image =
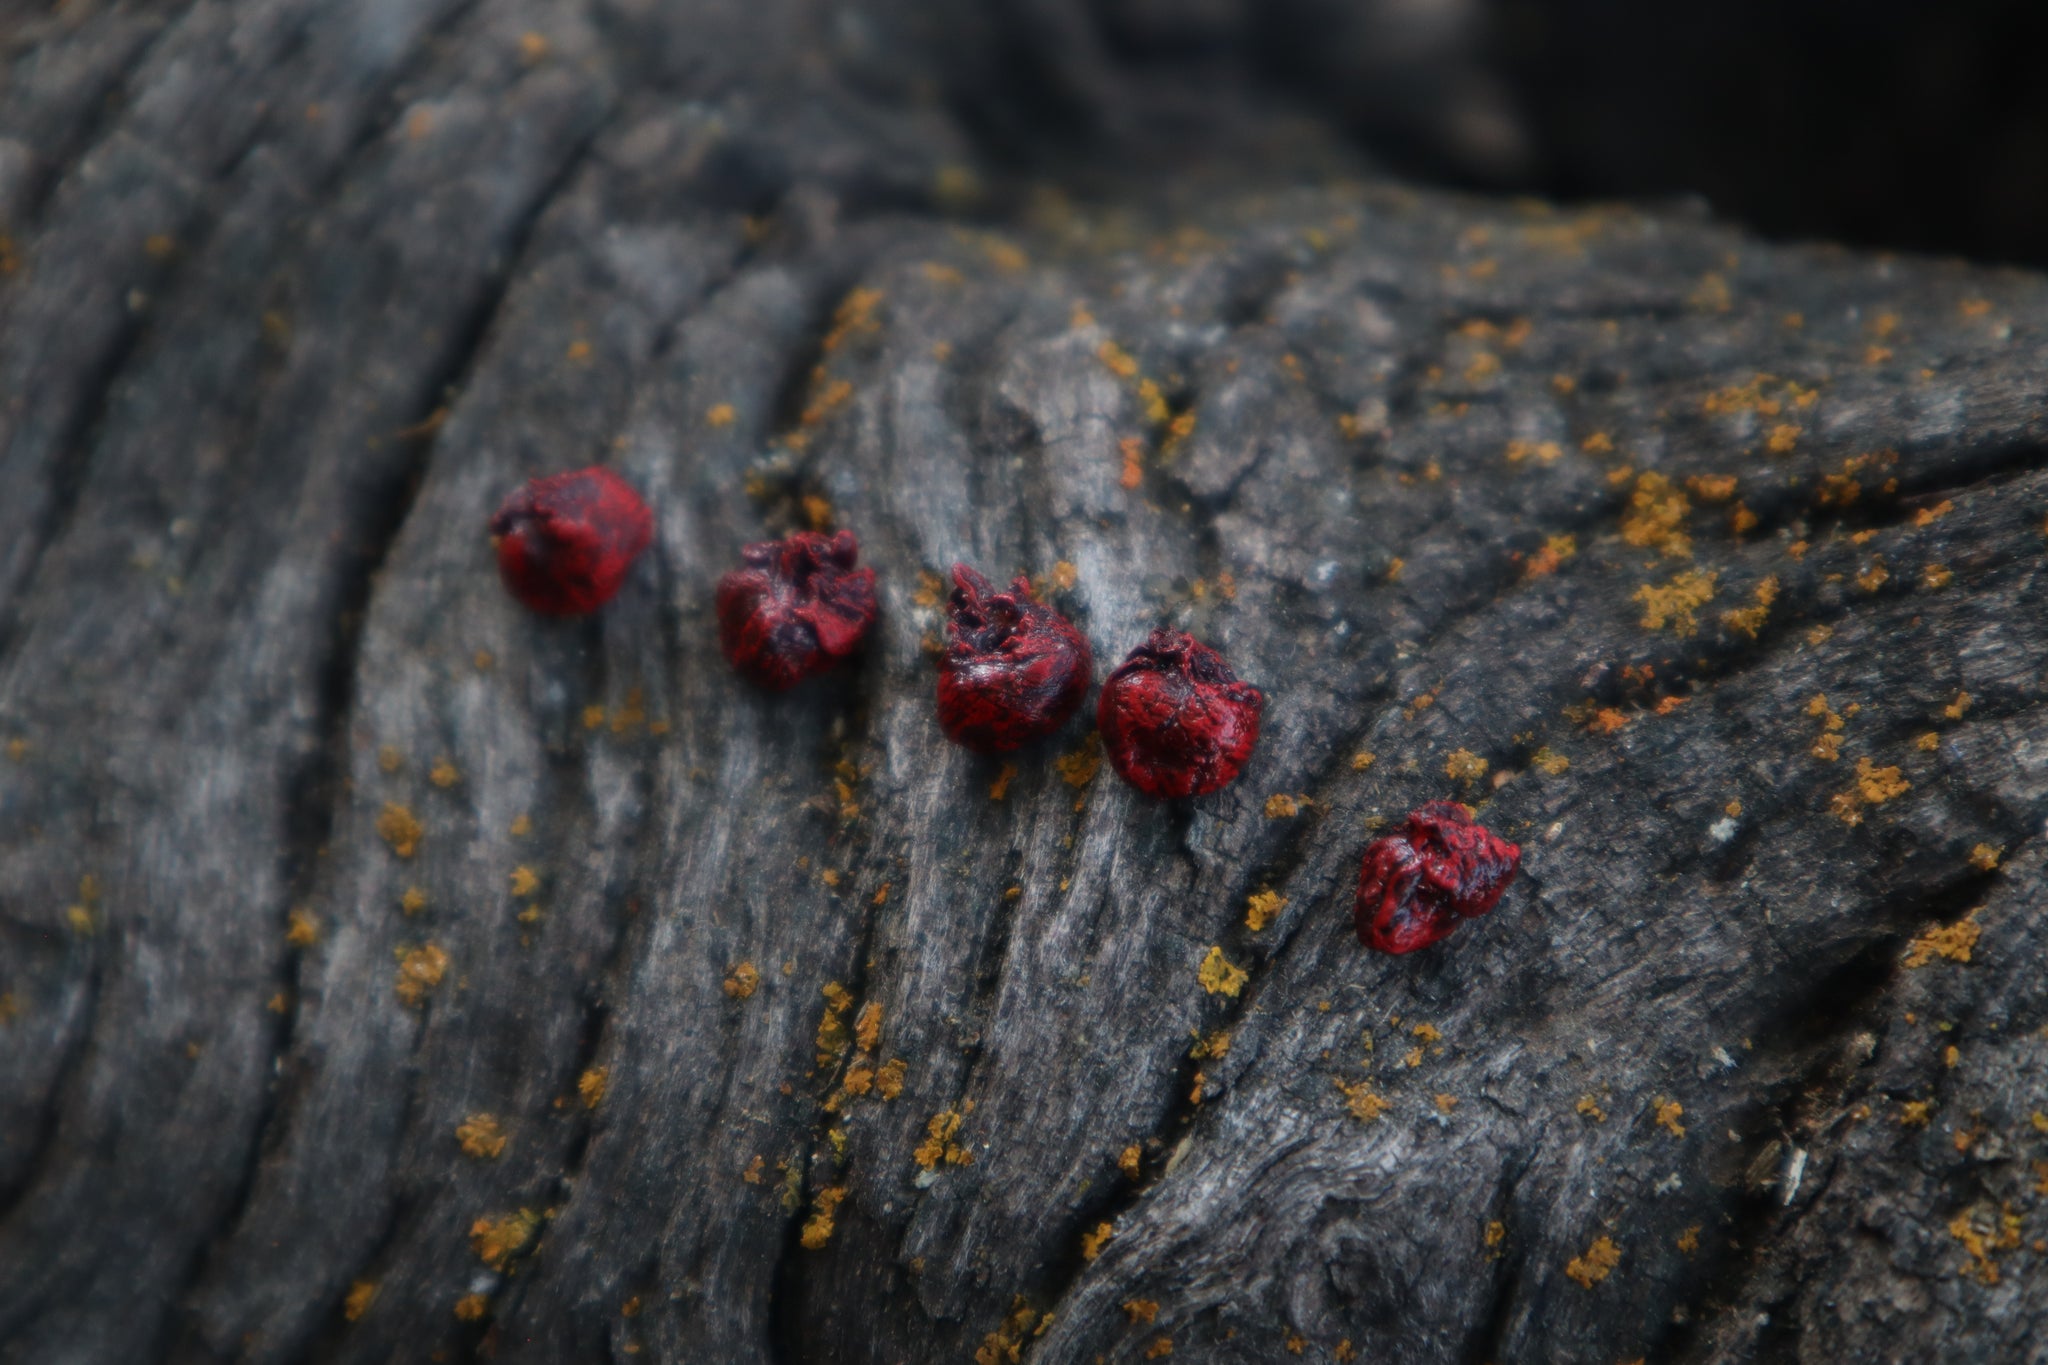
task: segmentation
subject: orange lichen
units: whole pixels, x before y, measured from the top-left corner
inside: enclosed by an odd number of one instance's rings
[[[294,907],[289,911],[286,938],[287,943],[295,947],[310,947],[318,941],[320,934],[319,921],[307,910],[301,907]],[[90,928],[90,917],[88,911],[87,924]],[[84,907],[73,907],[75,911]]]
[[[1510,440],[1506,446],[1505,457],[1509,464],[1518,465],[1531,460],[1546,466],[1553,464],[1560,458],[1563,452],[1559,443],[1554,441],[1544,441]]]
[[[1484,776],[1489,766],[1489,761],[1463,748],[1451,752],[1446,761],[1444,770],[1446,776],[1457,781],[1475,781]]]
[[[1097,348],[1096,355],[1103,365],[1119,378],[1130,379],[1137,375],[1139,368],[1136,358],[1114,341],[1105,339]]]
[[[529,867],[521,865],[515,868],[510,875],[510,892],[515,897],[531,896],[537,890],[539,883],[538,875]]]
[[[353,1283],[344,1298],[343,1311],[345,1320],[352,1322],[360,1320],[375,1299],[379,1288],[375,1281],[359,1280]]]
[[[1630,719],[1626,714],[1615,708],[1598,708],[1586,723],[1589,732],[1603,735],[1615,733],[1624,728],[1630,723]]]
[[[1973,950],[1982,933],[1982,928],[1976,921],[1977,910],[1973,909],[1961,919],[1950,924],[1931,927],[1914,938],[1909,945],[1903,965],[1910,969],[1922,968],[1937,958],[1962,963],[1971,962]]]
[[[1937,591],[1949,585],[1954,580],[1954,572],[1945,565],[1938,563],[1929,563],[1923,566],[1921,577],[1922,585],[1928,589]]]
[[[1591,1119],[1596,1122],[1605,1122],[1606,1114],[1593,1095],[1585,1094],[1580,1097],[1575,1106],[1575,1111],[1580,1115]]]
[[[1958,691],[1955,700],[1943,709],[1943,715],[1950,720],[1960,720],[1970,707],[1973,699],[1967,691]]]
[[[1689,476],[1686,480],[1686,487],[1694,496],[1707,503],[1725,502],[1735,494],[1739,481],[1735,475],[1710,475],[1700,474]]]
[[[1146,1299],[1134,1299],[1123,1303],[1122,1308],[1134,1325],[1148,1326],[1155,1321],[1160,1307],[1157,1301]]]
[[[1699,1246],[1701,1225],[1693,1225],[1683,1230],[1676,1239],[1675,1245],[1682,1254],[1690,1256],[1696,1252]]]
[[[896,1099],[902,1092],[908,1063],[899,1058],[885,1062],[876,1072],[875,1091],[885,1101]]]
[[[1198,981],[1207,993],[1236,997],[1248,981],[1248,972],[1230,963],[1224,956],[1220,946],[1212,946],[1198,968]]]
[[[834,1186],[820,1189],[814,1199],[813,1211],[800,1232],[800,1244],[807,1250],[820,1250],[828,1243],[836,1227],[835,1217],[837,1209],[847,1196],[845,1187]]]
[[[1130,1144],[1119,1155],[1117,1164],[1119,1170],[1126,1178],[1135,1181],[1141,1177],[1142,1149],[1136,1144]]]
[[[1659,1098],[1653,1102],[1654,1123],[1676,1137],[1681,1138],[1685,1136],[1686,1130],[1680,1120],[1684,1112],[1682,1105],[1674,1100]]]
[[[1723,612],[1720,619],[1723,625],[1731,631],[1755,639],[1768,616],[1769,608],[1776,599],[1780,588],[1779,580],[1774,574],[1760,582],[1754,592],[1755,602],[1753,606]]]
[[[1570,760],[1546,746],[1539,748],[1530,758],[1531,766],[1550,776],[1560,776],[1570,768]]]
[[[1104,758],[1099,731],[1090,731],[1076,750],[1056,757],[1052,766],[1066,784],[1079,789],[1090,785],[1099,771]]]
[[[540,1216],[527,1208],[495,1219],[484,1217],[474,1221],[469,1233],[473,1253],[487,1266],[496,1271],[505,1271],[511,1259],[531,1243],[543,1222]]]
[[[872,1052],[878,1046],[883,1016],[883,1006],[878,1002],[872,1001],[863,1006],[856,1018],[854,1033],[857,1046],[863,1052]]]
[[[1949,1224],[1948,1231],[1964,1248],[1972,1259],[1961,1268],[1986,1286],[1998,1284],[2000,1277],[1992,1252],[2016,1250],[2021,1244],[2021,1219],[2007,1203],[1996,1215],[1985,1205],[1978,1205],[1960,1212]]]
[[[1924,1127],[1928,1124],[1933,1106],[1933,1101],[1907,1101],[1902,1104],[1898,1121],[1903,1127]]]
[[[989,799],[998,803],[1005,799],[1009,786],[1018,774],[1018,767],[1013,763],[1004,763],[988,788]]]
[[[852,1041],[844,1017],[854,1004],[854,996],[838,982],[828,982],[820,990],[827,1004],[816,1032],[816,1045],[818,1065],[823,1067],[832,1065],[845,1053]]]
[[[375,830],[385,841],[397,857],[410,859],[415,853],[423,835],[423,828],[413,813],[404,805],[386,802],[375,823]]]
[[[486,1111],[469,1115],[455,1130],[455,1136],[464,1154],[477,1159],[494,1159],[502,1155],[508,1143],[508,1138],[496,1116]]]
[[[1782,423],[1773,426],[1767,440],[1767,448],[1770,453],[1776,455],[1788,455],[1796,448],[1797,442],[1802,433],[1802,428],[1794,424]]]
[[[1084,1261],[1093,1261],[1099,1256],[1103,1248],[1115,1235],[1114,1225],[1110,1222],[1104,1221],[1088,1232],[1083,1234],[1081,1245],[1081,1253]]]
[[[419,886],[412,886],[407,888],[400,898],[400,906],[402,913],[408,917],[416,915],[426,907],[428,900],[425,892]]]
[[[1631,597],[1644,607],[1640,623],[1647,630],[1659,630],[1668,626],[1680,638],[1688,638],[1697,631],[1697,610],[1713,598],[1718,574],[1712,571],[1687,570],[1678,574],[1662,587],[1643,583]]]
[[[1655,548],[1669,558],[1690,558],[1692,542],[1683,528],[1691,509],[1690,499],[1663,475],[1655,471],[1646,471],[1638,476],[1628,509],[1623,516],[1621,529],[1624,540],[1630,545]]]
[[[1372,1122],[1390,1110],[1391,1103],[1376,1093],[1367,1080],[1348,1084],[1341,1079],[1334,1079],[1335,1086],[1345,1097],[1347,1110],[1352,1117],[1364,1123]]]
[[[750,961],[741,961],[730,970],[722,983],[724,992],[733,999],[742,1000],[750,998],[758,987],[760,980],[760,974],[756,966]]]
[[[448,955],[437,944],[427,943],[409,950],[399,949],[395,992],[402,1003],[409,1007],[416,1007],[422,1003],[428,992],[442,981],[449,965]]]
[[[1262,932],[1288,903],[1287,898],[1267,888],[1248,897],[1246,922],[1248,929],[1254,933]]]
[[[455,1316],[459,1321],[468,1322],[480,1321],[488,1312],[489,1300],[483,1293],[471,1293],[460,1298],[455,1302],[453,1310]]]
[[[2002,846],[1994,846],[1987,843],[1977,843],[1972,849],[1967,858],[1968,864],[1976,870],[1987,872],[1995,870],[1999,865],[2004,851]]]
[[[1171,1338],[1166,1336],[1161,1336],[1153,1341],[1146,1349],[1143,1354],[1145,1359],[1160,1359],[1170,1356],[1173,1352],[1173,1344]]]
[[[579,1096],[586,1109],[593,1110],[601,1104],[608,1093],[609,1081],[609,1066],[597,1066],[585,1070],[578,1079],[577,1087]]]
[[[1565,1275],[1586,1290],[1606,1280],[1622,1259],[1620,1249],[1609,1237],[1603,1235],[1597,1237],[1583,1256],[1573,1258],[1565,1268]]]
[[[1365,771],[1371,768],[1376,761],[1378,755],[1368,750],[1362,750],[1352,756],[1351,765],[1354,771]]]
[[[1281,793],[1269,796],[1264,806],[1264,812],[1267,817],[1273,819],[1293,818],[1299,814],[1299,806],[1294,796]]]
[[[960,1113],[949,1109],[935,1115],[927,1123],[927,1139],[912,1152],[913,1160],[922,1169],[933,1170],[940,1164],[967,1165],[972,1163],[972,1153],[953,1140],[961,1128],[963,1117]]]

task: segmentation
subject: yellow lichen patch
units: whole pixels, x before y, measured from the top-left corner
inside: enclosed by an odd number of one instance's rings
[[[426,907],[428,900],[425,892],[418,886],[407,887],[400,899],[400,907],[403,914],[409,917],[416,915]]]
[[[747,1166],[741,1173],[741,1179],[746,1183],[759,1186],[765,1182],[765,1158],[759,1154],[755,1154]]]
[[[1288,903],[1287,898],[1267,888],[1248,897],[1246,922],[1248,929],[1254,933],[1262,932]]]
[[[1987,872],[1995,870],[1999,865],[2004,851],[2002,846],[1994,846],[1987,843],[1978,843],[1972,849],[1967,859],[1968,865],[1977,870]]]
[[[894,1100],[902,1093],[907,1066],[905,1061],[899,1058],[887,1061],[877,1070],[875,1080],[875,1092],[885,1101]]]
[[[1927,589],[1937,591],[1948,586],[1954,579],[1954,572],[1945,565],[1938,563],[1929,563],[1924,565],[1921,574],[1921,583]]]
[[[423,1002],[428,992],[442,981],[449,965],[448,955],[437,944],[427,943],[408,950],[400,949],[394,990],[401,1002],[408,1007],[416,1007]]]
[[[1081,1250],[1083,1261],[1093,1261],[1099,1256],[1103,1248],[1116,1235],[1112,1222],[1103,1221],[1082,1236]]]
[[[515,867],[510,876],[510,892],[515,897],[527,897],[535,893],[539,885],[539,879],[536,873],[529,867],[523,865]]]
[[[1117,1164],[1119,1170],[1126,1178],[1134,1181],[1140,1178],[1142,1166],[1142,1149],[1136,1144],[1130,1144],[1119,1155]]]
[[[1452,752],[1447,758],[1444,770],[1447,777],[1457,781],[1475,781],[1484,776],[1489,767],[1488,761],[1466,749],[1461,748]]]
[[[1970,707],[1973,699],[1967,691],[1959,691],[1953,701],[1943,709],[1943,715],[1950,720],[1960,720]]]
[[[1069,561],[1061,560],[1055,563],[1051,571],[1051,582],[1054,589],[1061,592],[1070,592],[1077,586],[1079,574],[1078,567]]]
[[[1544,545],[1529,557],[1524,567],[1524,576],[1532,579],[1547,576],[1557,571],[1565,561],[1573,557],[1577,552],[1576,536],[1568,534],[1549,536]]]
[[[1554,464],[1563,454],[1560,444],[1554,441],[1542,441],[1510,440],[1506,446],[1505,457],[1509,464],[1518,465],[1532,460],[1544,466]]]
[[[429,773],[430,781],[436,786],[444,790],[450,788],[460,781],[460,772],[446,755],[437,757]]]
[[[1488,1252],[1497,1254],[1504,1243],[1507,1231],[1504,1222],[1497,1220],[1487,1222],[1484,1233],[1483,1243]]]
[[[1896,766],[1878,767],[1866,758],[1857,760],[1857,793],[1863,802],[1874,805],[1882,804],[1903,794],[1910,789],[1910,783],[1902,777],[1900,768]]]
[[[1345,1097],[1347,1111],[1354,1118],[1364,1123],[1370,1123],[1390,1110],[1391,1103],[1376,1093],[1368,1080],[1348,1084],[1341,1079],[1334,1079],[1334,1085]]]
[[[522,814],[514,819],[508,828],[508,833],[513,837],[525,837],[531,834],[532,826],[530,816]]]
[[[287,943],[295,947],[310,947],[318,941],[320,933],[319,923],[311,913],[302,907],[293,907],[288,913],[288,923],[286,937]],[[89,927],[89,914],[87,921]]]
[[[1931,927],[1914,938],[1909,945],[1903,964],[1910,969],[1922,968],[1937,958],[1962,963],[1970,963],[1973,950],[1983,930],[1976,920],[1977,910],[1973,909],[1961,919],[1950,924]]]
[[[1764,395],[1765,388],[1778,382],[1775,377],[1767,374],[1757,374],[1746,385],[1728,386],[1714,392],[1702,401],[1702,411],[1709,416],[1733,415],[1744,412],[1754,412],[1764,416],[1777,416],[1782,410],[1782,402]]]
[[[1285,792],[1276,792],[1266,799],[1266,819],[1271,820],[1290,820],[1301,813],[1301,805]]]
[[[1158,1301],[1146,1299],[1133,1299],[1122,1304],[1122,1308],[1133,1325],[1149,1326],[1155,1321],[1160,1308]]]
[[[528,1208],[494,1219],[486,1217],[474,1220],[469,1234],[473,1252],[484,1264],[494,1270],[503,1271],[513,1257],[530,1244],[541,1226],[542,1217]]]
[[[1938,504],[1917,509],[1911,519],[1911,524],[1917,528],[1924,528],[1954,510],[1953,500],[1945,499]]]
[[[1198,968],[1198,981],[1207,993],[1236,997],[1248,980],[1248,972],[1230,963],[1224,956],[1220,946],[1212,946]]]
[[[343,1311],[345,1320],[352,1322],[360,1320],[377,1296],[378,1286],[375,1281],[359,1280],[353,1283],[344,1298]]]
[[[800,1232],[800,1244],[807,1250],[819,1250],[828,1243],[835,1230],[836,1210],[848,1195],[845,1188],[836,1186],[819,1189],[814,1200],[813,1211]]]
[[[375,823],[376,832],[389,846],[394,854],[401,858],[411,858],[416,852],[423,833],[421,824],[410,809],[400,804],[386,802]]]
[[[1570,765],[1569,759],[1545,746],[1537,750],[1530,760],[1532,766],[1550,776],[1559,776],[1569,769]]]
[[[749,999],[760,983],[760,972],[752,961],[742,961],[731,968],[722,983],[724,992],[730,997],[737,1000]]]
[[[1767,450],[1774,455],[1786,455],[1793,452],[1802,433],[1802,428],[1792,423],[1780,423],[1772,427],[1767,439]]]
[[[1663,475],[1655,471],[1646,471],[1638,476],[1628,510],[1624,513],[1621,527],[1624,540],[1632,546],[1656,548],[1669,558],[1688,558],[1691,554],[1691,542],[1683,527],[1691,509],[1690,499]]]
[[[497,1116],[487,1112],[470,1114],[455,1130],[455,1136],[464,1154],[477,1159],[494,1159],[502,1155],[506,1147],[508,1139]]]
[[[1733,475],[1709,475],[1701,474],[1689,476],[1686,480],[1686,486],[1693,496],[1706,503],[1718,503],[1727,501],[1735,495],[1739,480]]]
[[[1019,772],[1015,763],[1004,763],[988,789],[989,800],[1000,802],[1005,799],[1009,786]]]
[[[1693,1225],[1683,1230],[1676,1239],[1675,1243],[1677,1248],[1682,1254],[1690,1256],[1697,1251],[1700,1239],[1701,1226]]]
[[[851,290],[836,307],[832,325],[822,341],[822,350],[827,353],[835,351],[850,337],[857,334],[870,334],[880,330],[873,314],[884,298],[882,290],[866,287],[859,287]]]
[[[963,1124],[963,1115],[950,1109],[934,1115],[927,1123],[927,1138],[912,1152],[913,1160],[921,1169],[934,1170],[939,1164],[966,1165],[972,1163],[972,1153],[953,1140]]]
[[[1898,1121],[1903,1127],[1924,1127],[1928,1124],[1933,1106],[1933,1101],[1909,1101],[1902,1104]]]
[[[579,1096],[586,1110],[594,1110],[603,1102],[608,1092],[609,1084],[609,1066],[599,1066],[586,1069],[578,1079],[577,1086]]]
[[[1606,1114],[1593,1095],[1585,1094],[1580,1097],[1575,1106],[1575,1112],[1596,1122],[1605,1122]]]
[[[1659,1098],[1653,1102],[1654,1123],[1676,1137],[1681,1138],[1685,1136],[1686,1130],[1680,1120],[1684,1112],[1682,1105],[1674,1100]]]
[[[1199,1038],[1190,1050],[1189,1057],[1194,1060],[1210,1060],[1221,1059],[1227,1056],[1230,1048],[1231,1038],[1227,1030],[1219,1029],[1204,1037]]]
[[[734,405],[728,402],[721,402],[711,406],[705,413],[705,423],[713,428],[723,428],[732,425],[736,418],[736,411]]]
[[[1089,785],[1100,770],[1103,758],[1099,732],[1091,731],[1075,751],[1057,757],[1054,761],[1054,769],[1067,784],[1078,789]]]
[[[1114,341],[1106,339],[1098,346],[1096,353],[1098,360],[1116,376],[1123,379],[1130,379],[1138,375],[1139,367],[1136,358]]]
[[[1448,1116],[1453,1112],[1459,1102],[1456,1097],[1447,1093],[1439,1093],[1433,1096],[1433,1103],[1440,1114]]]
[[[862,1008],[856,1018],[855,1029],[856,1044],[862,1052],[872,1052],[878,1046],[883,1016],[883,1008],[880,1003],[871,1001]]]
[[[1353,770],[1362,772],[1371,768],[1376,761],[1378,755],[1368,750],[1362,750],[1352,756],[1351,765]]]
[[[1769,608],[1779,595],[1780,581],[1774,574],[1760,582],[1754,592],[1755,605],[1723,612],[1721,618],[1722,624],[1732,632],[1740,633],[1754,640],[1768,617]]]
[[[1118,448],[1121,461],[1118,485],[1127,490],[1134,490],[1140,487],[1143,481],[1143,456],[1144,444],[1141,438],[1134,436],[1126,436],[1119,441]]]
[[[1583,1256],[1573,1258],[1565,1268],[1565,1275],[1583,1288],[1589,1289],[1605,1280],[1621,1261],[1621,1251],[1609,1237],[1603,1235],[1597,1237]]]
[[[468,1322],[480,1321],[488,1312],[489,1301],[485,1295],[480,1293],[471,1293],[458,1299],[454,1305],[454,1315],[459,1321]]]
[[[1890,579],[1890,573],[1881,561],[1873,561],[1868,567],[1856,575],[1855,581],[1860,589],[1867,593],[1874,593]]]
[[[1632,599],[1644,607],[1640,623],[1646,630],[1659,630],[1668,626],[1680,638],[1688,638],[1697,631],[1697,610],[1713,598],[1718,574],[1712,571],[1687,570],[1676,575],[1662,587],[1645,584],[1638,587]]]
[[[1580,442],[1581,450],[1590,454],[1611,454],[1615,449],[1612,437],[1606,431],[1595,431]]]
[[[2021,1243],[2021,1218],[2006,1203],[1996,1215],[1986,1205],[1977,1205],[1958,1214],[1949,1224],[1948,1231],[1964,1248],[1972,1259],[1961,1268],[1985,1285],[1996,1285],[2001,1275],[1991,1253],[2017,1249]]]
[[[828,982],[820,990],[826,1001],[826,1007],[817,1029],[816,1042],[818,1064],[822,1067],[831,1065],[846,1051],[852,1040],[844,1017],[851,1008],[855,997],[838,982]]]
[[[1740,537],[1760,524],[1758,516],[1743,503],[1738,503],[1729,511],[1728,522],[1732,533]]]

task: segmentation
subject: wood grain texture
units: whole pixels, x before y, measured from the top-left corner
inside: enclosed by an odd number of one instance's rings
[[[111,3],[18,31],[0,118],[0,547],[0,1361],[1131,1360],[1497,1361],[2019,1359],[2048,1328],[2048,1003],[2042,986],[2043,596],[2048,289],[2037,275],[1757,243],[1710,222],[1612,207],[1569,211],[1406,190],[1250,93],[1222,96],[1208,165],[1144,159],[1187,91],[1090,48],[1081,6],[1016,3],[975,27],[911,4],[853,15],[790,3]],[[1098,763],[1086,723],[1005,764],[946,745],[930,714],[938,577],[953,560],[1035,576],[1112,662],[1164,622],[1211,639],[1270,698],[1261,750],[1235,787],[1180,806],[1144,801]],[[856,529],[881,578],[883,619],[860,665],[782,698],[752,694],[716,658],[710,593],[741,544],[817,518]],[[657,543],[601,617],[560,624],[522,614],[497,585],[483,521],[519,479],[598,460],[635,482],[657,513]],[[1524,874],[1496,913],[1410,959],[1366,956],[1348,919],[1361,846],[1415,803],[1453,796],[1524,847]],[[1007,169],[1000,119],[937,90],[977,70],[1053,72],[1105,139],[1070,194]],[[1204,988],[1211,952],[1245,973],[1235,993]]]

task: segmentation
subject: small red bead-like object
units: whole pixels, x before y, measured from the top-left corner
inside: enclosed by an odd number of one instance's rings
[[[601,467],[593,467],[532,480],[508,496],[490,522],[502,579],[511,594],[532,611],[548,615],[571,616],[592,613],[613,599],[635,560],[652,540],[653,516],[637,492],[619,476]]]
[[[1160,627],[1108,676],[1098,702],[1098,724],[1110,761],[1118,773],[1141,792],[1160,799],[1197,796],[1216,791],[1235,779],[1256,744],[1265,697],[1257,688],[1239,680],[1219,653],[1184,633]]]
[[[939,662],[937,709],[941,729],[954,742],[980,753],[1008,752],[1055,732],[1078,710],[1092,681],[1093,655],[1087,639],[1058,611],[1034,599],[1028,577],[1017,576],[1009,593],[996,593],[987,579],[965,564],[955,564],[947,627],[949,643]]]
[[[1433,944],[1450,934],[1462,920],[1484,915],[1493,909],[1518,871],[1521,850],[1476,822],[1467,807],[1453,801],[1430,802],[1412,811],[1399,831],[1375,840],[1365,850],[1354,913],[1356,931],[1363,945],[1391,954],[1404,954]]]
[[[842,530],[832,535],[799,531],[783,539],[749,544],[742,549],[742,566],[721,578],[715,596],[722,652],[736,671],[761,688],[779,692],[831,667],[857,650],[878,615],[873,568],[855,568],[859,546],[854,533]]]

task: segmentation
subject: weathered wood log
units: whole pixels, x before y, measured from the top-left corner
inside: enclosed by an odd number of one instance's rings
[[[2048,289],[2037,275],[1759,244],[1705,220],[1427,195],[1365,178],[1347,153],[1230,101],[1219,172],[1185,181],[1115,158],[1186,91],[989,53],[1066,51],[1077,8],[991,7],[963,37],[917,6],[832,17],[796,5],[274,0],[17,15],[0,148],[0,1361],[770,1360],[1554,1360],[2023,1358],[2048,1331],[2048,1002],[2042,983],[2044,420]],[[1269,697],[1265,740],[1237,786],[1182,806],[1143,801],[1102,768],[1085,724],[1007,764],[951,749],[930,715],[938,576],[953,560],[1035,575],[1111,661],[1164,621],[1213,639]],[[709,595],[740,544],[811,520],[853,527],[881,575],[885,616],[860,667],[779,698],[750,693],[716,658]],[[658,543],[601,617],[564,625],[522,614],[497,585],[482,524],[520,478],[596,460],[634,480],[657,511]],[[1498,910],[1425,954],[1368,956],[1348,920],[1362,844],[1415,803],[1454,796],[1525,848],[1524,875]],[[990,121],[929,97],[994,69],[1062,86],[1112,142],[1080,199],[1038,192],[985,156]],[[1269,149],[1360,176],[1262,196],[1251,167]]]

